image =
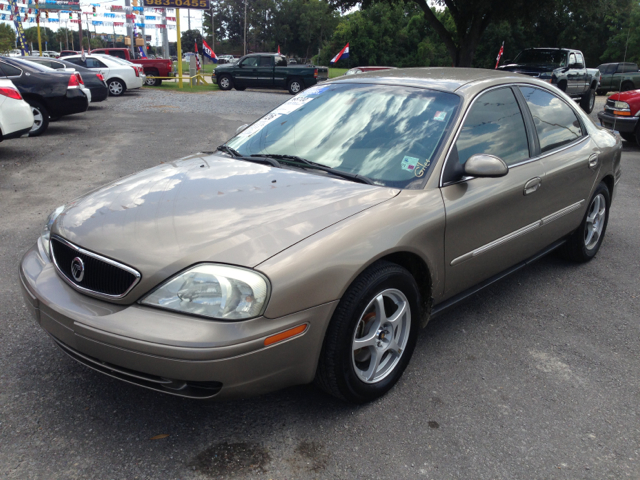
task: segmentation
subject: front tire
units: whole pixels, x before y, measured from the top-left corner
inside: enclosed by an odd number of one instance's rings
[[[48,127],[50,119],[48,110],[40,103],[33,100],[27,101],[31,107],[34,118],[34,123],[29,133],[29,137],[33,137],[41,135]]]
[[[587,262],[595,257],[603,241],[608,222],[610,205],[610,193],[607,187],[604,183],[600,183],[591,198],[583,220],[577,230],[572,233],[563,247],[561,252],[565,258],[573,261],[582,263]]]
[[[594,89],[590,89],[587,93],[581,97],[580,104],[581,108],[589,115],[593,110],[595,105],[595,99],[596,93]]]
[[[231,90],[233,87],[233,81],[230,76],[226,75],[222,75],[218,80],[218,85],[221,91],[222,90]]]
[[[405,269],[394,263],[379,261],[365,270],[347,290],[335,311],[326,333],[316,375],[315,383],[329,394],[353,403],[364,403],[378,398],[391,389],[400,378],[409,362],[415,346],[420,322],[419,289],[412,275]]]
[[[122,81],[117,79],[113,79],[108,82],[109,95],[114,96],[120,96],[125,92],[126,88]]]

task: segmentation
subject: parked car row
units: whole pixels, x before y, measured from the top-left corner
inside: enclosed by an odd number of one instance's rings
[[[67,115],[81,113],[87,110],[91,102],[100,102],[106,100],[109,95],[118,96],[128,90],[142,87],[146,78],[142,66],[134,64],[122,59],[100,54],[94,55],[74,55],[57,58],[38,56],[12,57],[0,57],[0,80],[4,80],[1,85],[0,114],[3,119],[0,124],[0,140],[17,137],[27,134],[31,136],[41,135],[48,127],[50,122]],[[29,111],[28,115],[17,115],[25,109]],[[29,128],[24,127],[25,121]]]

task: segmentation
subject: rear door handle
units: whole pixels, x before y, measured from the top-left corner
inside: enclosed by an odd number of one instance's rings
[[[599,156],[596,152],[589,157],[589,168],[593,169],[597,167],[599,162]]]
[[[528,195],[533,193],[539,189],[542,183],[541,178],[539,177],[535,177],[526,182],[526,183],[524,187],[524,191],[523,193],[524,195]]]

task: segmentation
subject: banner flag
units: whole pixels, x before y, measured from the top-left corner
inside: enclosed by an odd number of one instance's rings
[[[12,19],[13,20],[17,35],[16,36],[19,47],[23,56],[28,54],[27,44],[21,20],[19,15],[14,15]],[[18,11],[18,8],[16,0],[9,0],[12,10]]]
[[[208,58],[214,62],[214,63],[218,63],[218,58],[211,48],[206,42],[203,38],[203,52],[204,56]]]
[[[349,57],[349,43],[347,43],[345,47],[330,61],[330,64],[333,64],[342,59],[350,58]]]
[[[497,56],[495,68],[496,69],[498,68],[501,57],[503,55],[504,47],[504,40]]]

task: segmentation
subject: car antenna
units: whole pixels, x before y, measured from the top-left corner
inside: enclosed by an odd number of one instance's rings
[[[626,62],[626,58],[630,33],[630,28],[629,26],[628,34],[625,46],[625,51],[623,59],[623,64],[627,63]],[[614,119],[613,130],[615,131],[616,122],[617,118],[614,114]],[[623,82],[622,83],[622,79],[619,85],[619,89],[618,96],[621,92],[621,86]]]

